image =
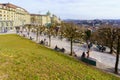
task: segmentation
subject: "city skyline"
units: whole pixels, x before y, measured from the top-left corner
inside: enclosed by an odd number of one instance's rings
[[[62,19],[82,19],[80,20],[85,19],[120,19],[120,10],[119,12],[120,5],[119,7],[120,0],[112,1],[114,0],[53,0],[55,1],[48,0],[50,1],[46,0],[31,0],[27,1],[23,0],[0,0],[0,3],[8,3],[8,2],[16,5],[21,7],[25,9],[29,12],[32,13],[43,14],[47,12],[48,11],[52,12],[51,13],[56,15]]]

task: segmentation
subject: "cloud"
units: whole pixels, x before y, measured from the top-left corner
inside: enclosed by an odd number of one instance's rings
[[[62,18],[71,18],[78,19],[76,18],[81,19],[86,19],[90,18],[88,19],[99,18],[120,18],[120,10],[119,12],[120,4],[119,6],[120,0],[1,0],[1,2],[10,2],[17,5],[22,7],[29,11],[31,13],[38,13],[40,12],[41,14],[45,13],[49,10],[51,13],[56,14],[56,15],[61,17]]]

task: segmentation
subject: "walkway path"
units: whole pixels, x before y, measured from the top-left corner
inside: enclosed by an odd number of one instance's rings
[[[16,34],[16,31],[15,30],[11,30],[5,33],[0,33],[0,35],[9,34]]]
[[[116,58],[114,55],[107,54],[100,52],[99,52],[95,50],[95,45],[90,52],[90,57],[95,58],[97,61],[97,67],[104,70],[109,71],[111,72],[113,69],[115,64]],[[68,53],[70,52],[70,42],[65,39],[61,40],[57,37],[55,38],[56,37],[52,37],[51,43],[51,47],[49,47],[53,49],[56,45],[60,48],[65,48],[67,54]],[[73,48],[74,50],[74,51],[79,58],[81,56],[83,51],[86,52],[87,51],[85,47],[86,47],[86,44],[80,44],[82,45],[78,44],[74,44]],[[49,41],[47,36],[41,35],[40,38],[40,40],[42,40],[46,39],[46,41]],[[33,41],[36,41],[36,34],[34,33],[30,33],[30,35],[33,39],[34,37]],[[23,32],[23,34],[27,35],[27,32]],[[119,66],[118,66],[120,70],[120,61],[119,62]],[[118,59],[120,60],[120,58]]]

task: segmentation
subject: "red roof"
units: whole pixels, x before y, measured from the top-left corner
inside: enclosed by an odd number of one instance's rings
[[[0,3],[0,5],[5,6],[9,8],[14,8],[12,9],[20,8],[24,10],[24,11],[28,13],[29,12],[24,9],[13,4],[9,3]]]

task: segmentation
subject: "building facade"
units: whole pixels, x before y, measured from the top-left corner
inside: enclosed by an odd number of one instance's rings
[[[31,14],[31,23],[33,24],[37,24],[45,26],[46,25],[52,23],[61,23],[61,21],[57,16],[53,15],[51,17],[51,13],[48,11],[45,15],[37,14]]]
[[[15,27],[21,27],[27,24],[33,24],[40,25],[44,25],[55,22],[58,23],[60,23],[61,22],[59,18],[56,17],[58,16],[52,15],[51,17],[51,13],[48,11],[45,15],[35,14],[29,14],[29,12],[28,12],[24,9],[13,4],[9,3],[0,3],[0,32],[5,32],[11,29],[15,29]]]
[[[0,4],[0,32],[6,32],[8,30],[13,29],[17,26],[22,26],[26,24],[30,24],[30,14],[24,9],[15,5],[8,3],[2,3],[4,4]]]
[[[59,19],[56,15],[53,14],[51,18],[51,22],[54,23],[61,23],[60,17]]]
[[[51,19],[50,16],[46,15],[35,14],[31,14],[31,24],[42,25],[46,25],[47,23],[51,23]]]

